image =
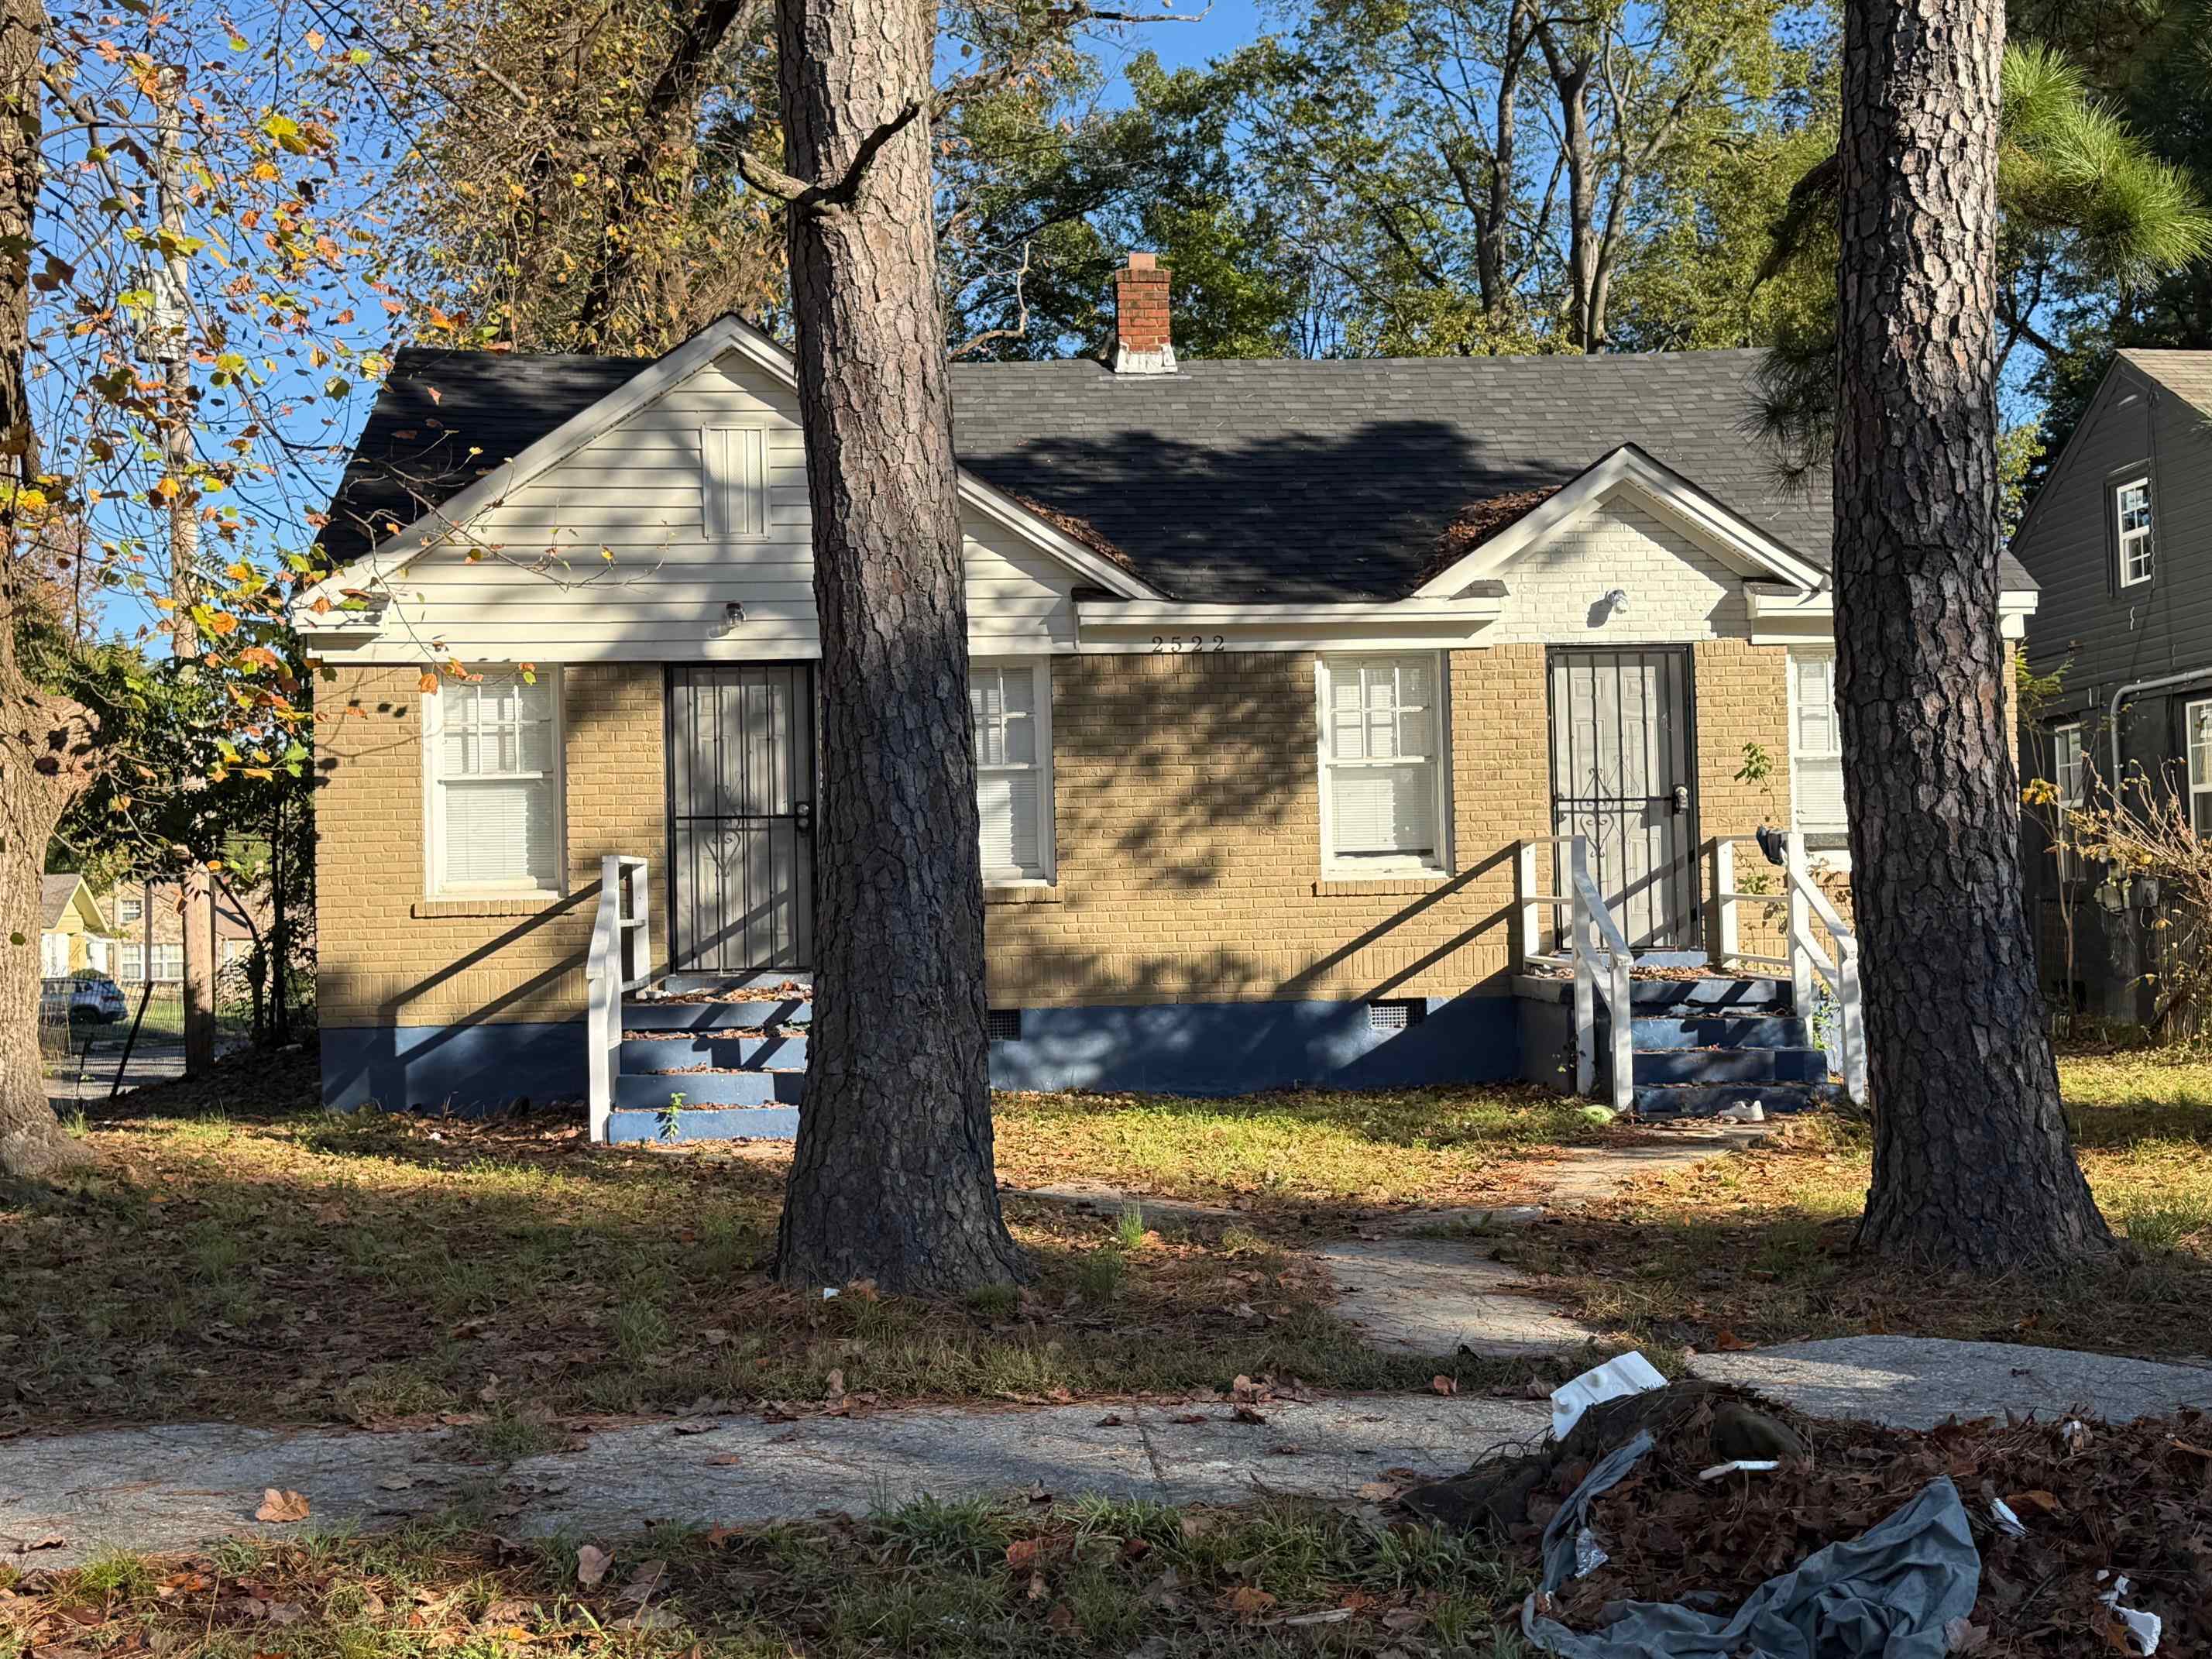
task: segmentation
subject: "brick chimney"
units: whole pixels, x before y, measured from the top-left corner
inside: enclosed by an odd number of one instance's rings
[[[1132,251],[1125,265],[1114,273],[1116,338],[1113,370],[1122,374],[1164,374],[1176,372],[1176,362],[1171,339],[1170,301],[1170,272],[1160,267],[1154,252]]]

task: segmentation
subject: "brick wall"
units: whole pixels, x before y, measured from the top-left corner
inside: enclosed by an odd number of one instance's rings
[[[987,911],[991,999],[1001,1006],[1505,994],[1513,956],[1516,839],[1550,832],[1546,659],[1542,645],[1522,642],[1449,655],[1453,877],[1444,881],[1325,881],[1321,870],[1315,658],[1308,653],[1057,657],[1053,662],[1057,886],[996,893]],[[585,1002],[582,971],[603,853],[641,852],[654,861],[654,961],[663,960],[666,898],[661,670],[651,665],[576,666],[564,671],[569,894],[560,902],[433,902],[425,898],[419,670],[345,669],[325,695],[319,754],[320,993],[324,1021],[336,1026],[576,1018]],[[1750,833],[1766,811],[1765,794],[1733,782],[1747,737],[1775,757],[1774,800],[1788,802],[1784,651],[1711,641],[1695,647],[1698,786],[1705,836]]]
[[[1551,831],[1545,647],[1523,643],[1449,653],[1454,877],[1447,881],[1328,882],[1321,876],[1316,665],[1307,653],[1056,658],[1054,664],[1054,722],[1060,881],[1047,902],[993,902],[988,913],[991,998],[1002,1006],[1504,994],[1516,926],[1513,842]],[[1734,783],[1746,739],[1759,741],[1774,758],[1773,799],[1785,821],[1789,795],[1784,652],[1734,641],[1703,641],[1693,649],[1703,835],[1749,834],[1768,813],[1765,792]]]
[[[1604,646],[1692,641],[1747,635],[1750,623],[1741,574],[1724,565],[1704,546],[1656,515],[1639,497],[1623,492],[1516,560],[1508,575],[1513,605],[1492,631],[1496,641]],[[1616,587],[1626,594],[1626,608],[1614,614],[1599,605]]]
[[[320,690],[317,766],[319,999],[322,1023],[339,1026],[570,1019],[580,1017],[585,1002],[583,969],[604,853],[642,853],[661,870],[665,836],[663,672],[657,665],[574,665],[562,672],[568,883],[560,900],[434,901],[427,898],[420,669],[343,669]],[[653,904],[653,960],[661,960],[663,904]]]

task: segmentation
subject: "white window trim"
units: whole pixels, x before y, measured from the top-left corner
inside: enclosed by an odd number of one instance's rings
[[[557,849],[555,884],[551,888],[503,883],[449,884],[445,881],[442,819],[438,800],[438,765],[444,726],[443,678],[439,690],[422,693],[422,742],[424,825],[424,896],[430,900],[499,899],[502,898],[551,899],[565,895],[568,878],[566,827],[565,741],[565,689],[560,667],[538,666],[537,679],[548,684],[552,714],[550,739],[554,844]]]
[[[1049,888],[1056,884],[1055,783],[1052,741],[1053,677],[1051,656],[1042,654],[972,658],[969,670],[988,669],[1004,672],[1026,671],[1035,673],[1035,704],[1032,717],[1036,759],[1032,765],[1038,775],[1040,872],[1035,872],[1008,866],[982,869],[983,885],[991,890]],[[979,761],[976,768],[979,779],[986,769]],[[1008,767],[988,769],[1018,770],[1031,769]]]
[[[2212,794],[2212,778],[2200,777],[2196,762],[2196,745],[2191,739],[2197,710],[2212,707],[2212,699],[2199,699],[2185,704],[2184,711],[2184,756],[2188,781],[2190,816],[2192,829],[2197,821],[2196,810],[2197,798],[2201,794]]]
[[[1837,741],[1833,755],[1816,758],[1832,758],[1841,764],[1840,708],[1833,699],[1835,655],[1833,650],[1792,647],[1787,656],[1787,756],[1790,767],[1790,811],[1791,828],[1796,832],[1832,835],[1842,831],[1844,825],[1834,823],[1808,823],[1804,816],[1798,762],[1810,751],[1801,750],[1799,716],[1802,703],[1798,664],[1807,658],[1825,657],[1827,662],[1832,696],[1831,723]]]
[[[1450,806],[1451,748],[1447,653],[1437,651],[1360,651],[1316,653],[1315,690],[1318,730],[1316,779],[1319,800],[1321,871],[1325,880],[1441,878],[1449,876],[1453,860]],[[1330,662],[1375,657],[1425,658],[1431,664],[1434,687],[1432,774],[1437,845],[1435,862],[1413,856],[1341,859],[1334,854],[1333,806],[1327,777],[1334,759],[1331,753]]]
[[[118,915],[119,924],[137,924],[143,921],[143,901],[141,897],[131,896],[118,898]]]
[[[2156,510],[2148,472],[2123,479],[2112,486],[2110,497],[2117,541],[2118,585],[2124,588],[2149,583],[2154,575]],[[2138,489],[2142,490],[2150,520],[2140,530],[2130,532],[2124,528],[2123,501],[2129,492]],[[2143,550],[2142,568],[2140,574],[2130,575],[2131,543],[2140,544]]]
[[[2069,732],[2075,734],[2078,761],[2077,783],[2086,783],[2086,770],[2088,760],[2084,721],[2075,720],[2057,724],[2051,728],[2052,784],[2059,817],[2059,832],[2063,842],[2057,850],[2058,871],[2061,879],[2076,879],[2082,874],[2079,855],[2067,851],[2063,843],[2066,814],[2087,805],[2086,790],[2079,796],[2069,798],[2059,760],[2061,738]],[[2185,714],[2185,749],[2186,745],[2187,718]]]
[[[704,426],[701,439],[704,531],[710,542],[757,543],[771,539],[769,429],[763,424]]]

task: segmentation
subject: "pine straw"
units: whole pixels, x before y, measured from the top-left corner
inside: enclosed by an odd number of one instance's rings
[[[1512,526],[1554,495],[1561,486],[1555,485],[1502,494],[1464,505],[1437,537],[1432,557],[1413,584],[1416,588],[1442,574],[1465,556]]]
[[[1589,1521],[1611,1559],[1558,1596],[1557,1615],[1574,1628],[1596,1627],[1607,1603],[1624,1599],[1675,1601],[1706,1591],[1731,1610],[1770,1577],[1791,1570],[1823,1545],[1857,1536],[1910,1501],[1930,1480],[1948,1475],[1967,1508],[1983,1561],[1981,1594],[1970,1621],[1987,1632],[1981,1646],[1962,1650],[2008,1659],[2133,1651],[2118,1623],[2096,1599],[2118,1574],[2133,1581],[2124,1603],[2165,1620],[2164,1653],[2212,1652],[2212,1418],[2192,1410],[2124,1426],[1982,1420],[1916,1433],[1780,1414],[1813,1445],[1813,1457],[1769,1473],[1698,1480],[1707,1448],[1693,1425],[1666,1437],[1624,1481],[1593,1504]],[[1534,1501],[1522,1542],[1532,1554],[1543,1522],[1589,1469],[1571,1462],[1556,1471],[1553,1497]],[[1990,1504],[2004,1499],[2027,1528],[2026,1537],[2008,1537],[1992,1522]]]

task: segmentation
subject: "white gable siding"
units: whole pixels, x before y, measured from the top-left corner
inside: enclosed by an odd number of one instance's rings
[[[1500,574],[1508,590],[1503,616],[1483,636],[1486,643],[1582,644],[1676,642],[1749,635],[1749,620],[1741,575],[1636,496],[1623,490],[1612,495],[1571,525],[1515,558]],[[1599,602],[1614,587],[1626,591],[1628,604],[1621,615],[1605,614]]]
[[[796,393],[732,352],[495,505],[388,580],[392,601],[380,639],[355,649],[318,647],[326,659],[408,664],[435,653],[471,660],[726,660],[810,659],[819,654],[811,588],[811,519]],[[963,514],[971,648],[993,654],[1069,648],[1074,638],[1072,573],[1005,527],[969,511]],[[764,490],[725,517],[705,472],[709,449],[744,468],[753,456],[764,460]],[[745,619],[732,629],[724,619],[728,604],[742,605]],[[738,434],[732,442],[705,435],[727,428]]]

